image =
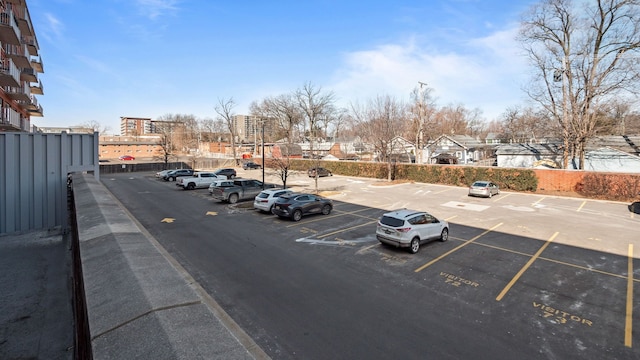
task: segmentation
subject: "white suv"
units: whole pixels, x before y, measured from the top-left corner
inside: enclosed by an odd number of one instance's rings
[[[386,213],[379,219],[376,232],[377,238],[381,243],[399,247],[406,247],[412,253],[417,253],[420,247],[421,242],[434,239],[438,239],[443,242],[448,240],[449,229],[449,225],[447,221],[441,221],[428,213],[421,211],[403,209]]]
[[[277,198],[283,195],[293,193],[291,189],[269,189],[261,191],[255,198],[254,201],[254,208],[262,211],[271,213],[273,206]]]

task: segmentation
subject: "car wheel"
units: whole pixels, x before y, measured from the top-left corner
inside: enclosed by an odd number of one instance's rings
[[[228,199],[229,203],[233,204],[237,203],[238,199],[238,195],[236,194],[231,194]]]
[[[322,214],[325,215],[326,215],[330,214],[331,210],[332,210],[330,205],[324,205],[322,209]]]
[[[420,240],[418,237],[414,237],[411,241],[410,245],[409,250],[410,253],[414,254],[418,252],[420,247]]]
[[[329,176],[333,176],[332,172],[329,172],[328,176],[329,174]]]
[[[489,191],[488,196],[488,198],[491,198],[492,197],[492,193],[493,192]]]
[[[446,228],[444,228],[441,233],[440,240],[442,242],[446,242],[448,239],[448,229]]]
[[[274,208],[275,204],[272,204],[270,207],[268,212],[272,214],[274,214]]]
[[[292,219],[297,222],[298,221],[300,221],[302,217],[302,211],[298,209],[294,211],[292,215]]]
[[[234,179],[235,177],[236,176],[232,174],[228,177],[231,179]]]
[[[170,177],[169,180],[172,181],[176,181],[176,177]]]
[[[191,190],[195,189],[195,184],[193,183],[189,183],[186,188],[186,189]]]

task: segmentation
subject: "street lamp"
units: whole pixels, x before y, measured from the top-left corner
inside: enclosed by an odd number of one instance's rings
[[[265,187],[265,150],[264,129],[265,125],[264,123],[264,119],[261,118],[261,124],[262,130],[261,128],[262,148],[261,152],[262,160],[262,167],[261,165],[262,171],[262,188],[264,191]]]

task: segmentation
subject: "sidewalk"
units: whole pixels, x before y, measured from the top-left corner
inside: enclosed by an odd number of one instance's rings
[[[71,254],[63,236],[45,231],[35,231],[24,234],[0,237],[0,359],[72,359],[74,335],[71,294]]]

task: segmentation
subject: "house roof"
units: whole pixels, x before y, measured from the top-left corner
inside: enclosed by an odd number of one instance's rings
[[[442,135],[437,138],[426,145],[427,148],[433,148],[439,146],[442,140],[447,140],[451,141],[462,148],[467,149],[481,147],[485,147],[488,145],[476,138],[466,135]]]
[[[505,144],[503,145],[498,145],[496,149],[496,155],[541,155],[550,156],[561,155],[562,151],[554,144]]]
[[[625,158],[634,161],[640,162],[640,156],[634,155],[624,151],[621,151],[611,147],[605,147],[586,151],[585,156],[586,159],[616,159]]]
[[[633,136],[624,135],[620,136],[599,136],[589,139],[586,144],[586,149],[589,150],[602,149],[600,148],[606,147],[624,152],[633,154],[640,155],[640,136]]]

